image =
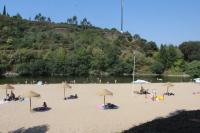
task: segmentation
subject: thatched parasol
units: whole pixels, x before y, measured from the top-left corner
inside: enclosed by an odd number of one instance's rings
[[[25,94],[21,95],[30,99],[30,112],[31,110],[31,98],[34,97],[40,97],[40,94],[36,92],[32,91],[28,91],[30,92],[26,92]]]
[[[64,89],[64,99],[65,97],[66,89],[71,89],[72,88],[67,82],[63,82],[62,84]]]
[[[14,87],[9,84],[6,84],[2,86],[1,89],[6,89],[6,97],[7,95],[7,91],[8,89],[12,90],[15,89]]]
[[[167,93],[169,93],[169,88],[175,86],[170,82],[165,83],[163,86],[166,86],[167,88]]]
[[[105,104],[105,96],[109,96],[108,95],[112,96],[114,94],[112,92],[106,89],[104,89],[100,91],[97,93],[97,95],[102,96],[104,96],[104,106]]]

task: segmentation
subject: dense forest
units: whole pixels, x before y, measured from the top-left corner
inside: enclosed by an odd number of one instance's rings
[[[200,42],[196,41],[184,42],[178,46],[171,44],[163,44],[159,47],[155,42],[146,40],[142,38],[137,34],[132,35],[128,32],[121,33],[116,28],[109,29],[96,27],[89,21],[85,18],[79,21],[76,16],[66,19],[66,22],[60,23],[51,22],[51,18],[43,16],[41,13],[37,14],[34,19],[23,19],[19,13],[14,16],[9,16],[4,6],[4,11],[0,14],[0,76],[7,72],[12,72],[20,74],[18,75],[45,76],[76,76],[99,75],[128,75],[132,74],[133,68],[133,54],[136,58],[136,74],[188,74],[194,77],[200,76]]]

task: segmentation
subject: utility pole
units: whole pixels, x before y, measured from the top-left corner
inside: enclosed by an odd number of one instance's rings
[[[133,66],[133,84],[135,80],[135,51],[133,49],[133,61],[134,59]]]
[[[124,17],[123,19],[124,9],[124,0],[121,0],[121,33],[123,33],[123,21]]]

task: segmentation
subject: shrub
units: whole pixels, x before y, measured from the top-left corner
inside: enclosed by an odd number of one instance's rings
[[[30,69],[30,65],[25,63],[21,64],[17,64],[16,67],[16,72],[20,74],[19,75],[25,76],[26,75],[31,75]]]
[[[194,61],[186,65],[186,73],[190,75],[190,76],[194,78],[199,77],[200,77],[200,61]]]
[[[6,72],[6,65],[0,64],[0,76]]]
[[[165,69],[164,70],[164,65],[163,64],[159,62],[155,62],[151,67],[152,74],[153,73],[158,74],[162,74],[163,73]]]

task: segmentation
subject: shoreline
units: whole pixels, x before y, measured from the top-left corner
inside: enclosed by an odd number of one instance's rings
[[[190,75],[186,74],[163,74],[159,75],[161,74],[142,73],[139,73],[135,74],[135,76],[156,76],[171,77],[191,77]],[[96,75],[80,76],[81,77],[121,77],[119,76],[129,77],[134,76],[131,74],[125,74],[123,75]],[[6,78],[11,78],[15,77],[13,78],[20,77],[26,77],[26,76],[21,76],[17,73],[13,72],[7,72],[2,75],[3,76]],[[33,76],[36,77],[53,77],[51,78],[58,77],[80,77],[78,76],[71,76],[59,75],[56,75],[52,76]],[[27,77],[31,77],[32,76],[28,76]]]
[[[153,83],[142,84],[136,83],[137,84],[129,83],[74,83],[76,84],[72,83],[67,83],[70,85],[130,85],[134,86],[135,84],[135,86],[142,85],[146,85],[153,84],[151,85],[156,84],[164,84],[169,82],[155,82]],[[13,83],[9,83],[7,84],[16,85],[27,85],[40,86],[55,85],[61,85],[62,83],[62,82],[60,83],[50,83],[41,85],[33,84],[28,84],[30,83],[26,84],[22,83],[17,84]],[[193,84],[200,85],[200,83],[191,82],[191,81],[189,82],[171,82],[169,83],[176,84]],[[0,84],[0,86],[3,85],[5,84]]]

